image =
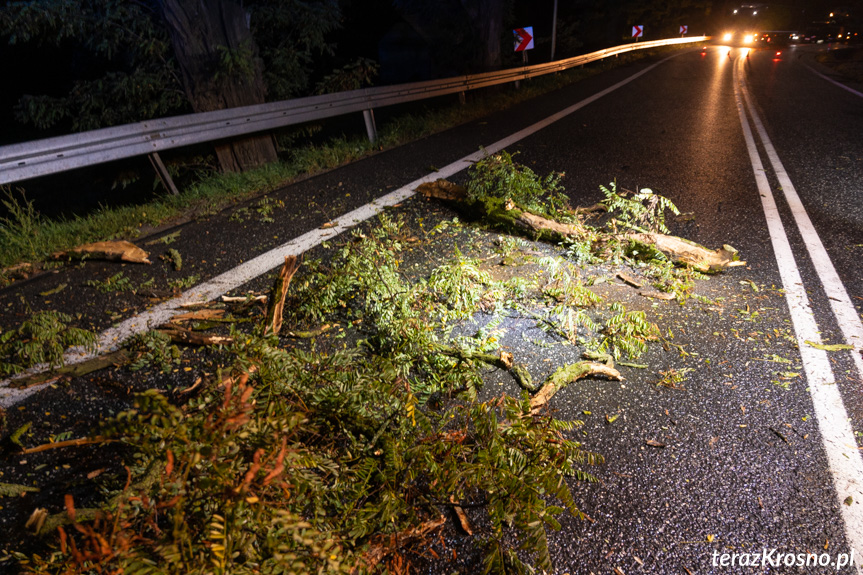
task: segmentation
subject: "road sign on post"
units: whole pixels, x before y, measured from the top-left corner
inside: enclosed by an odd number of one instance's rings
[[[680,35],[684,35],[688,33],[688,26],[684,25],[681,25],[679,31]]]
[[[633,26],[632,29],[632,37],[638,39],[638,38],[643,36],[643,25],[639,25],[637,26]]]
[[[515,43],[514,44],[516,52],[523,52],[534,48],[533,33],[532,27],[526,27],[513,30]]]

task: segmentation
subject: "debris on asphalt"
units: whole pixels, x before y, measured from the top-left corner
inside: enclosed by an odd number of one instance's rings
[[[119,240],[117,241],[110,241],[96,242],[76,247],[69,250],[53,254],[53,259],[61,259],[65,258],[78,259],[84,258],[93,260],[95,259],[133,263],[151,264],[147,252],[128,241]]]

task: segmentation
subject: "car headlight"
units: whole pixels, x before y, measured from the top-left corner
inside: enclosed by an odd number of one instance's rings
[[[727,42],[731,41],[733,36],[732,33],[725,33],[723,36],[723,41]]]

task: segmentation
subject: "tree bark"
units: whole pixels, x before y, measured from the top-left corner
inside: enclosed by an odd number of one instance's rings
[[[231,0],[159,0],[163,15],[170,30],[174,50],[180,69],[185,92],[196,113],[264,103],[266,92],[260,59],[247,22],[246,12],[239,3]],[[243,171],[278,159],[272,135],[262,134],[217,144],[216,151],[222,170],[228,172]]]
[[[474,61],[480,72],[492,71],[500,68],[501,62],[501,39],[503,34],[504,4],[503,0],[461,0],[461,3],[468,15],[472,29],[476,33],[478,42],[477,51],[474,56]]]

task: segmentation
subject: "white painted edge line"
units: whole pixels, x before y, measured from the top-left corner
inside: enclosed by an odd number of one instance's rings
[[[807,68],[816,75],[829,82],[859,97],[863,97],[863,93],[860,92],[850,87],[827,76],[808,64],[801,62],[803,66]]]
[[[747,92],[743,75],[743,60],[739,59],[734,69],[735,98],[742,128],[766,218],[769,232],[806,375],[819,429],[837,497],[837,502],[845,527],[846,540],[850,549],[842,551],[863,550],[863,506],[856,503],[863,500],[863,465],[842,399],[836,386],[831,366],[826,352],[805,344],[805,340],[820,343],[819,329],[813,313],[769,184],[746,114],[746,109],[743,97]],[[843,503],[850,495],[855,504],[849,506]],[[857,574],[863,575],[863,566],[857,564]],[[748,110],[754,116],[754,109]]]
[[[67,365],[83,362],[98,355],[118,348],[127,338],[167,322],[176,314],[180,312],[183,305],[210,301],[283,264],[285,257],[300,254],[379,214],[385,209],[414,195],[414,191],[420,184],[451,176],[465,169],[485,155],[495,153],[527,137],[603,97],[638,78],[665,62],[681,54],[677,53],[663,59],[607,88],[513,134],[495,142],[438,170],[348,213],[338,216],[337,225],[326,230],[316,229],[289,241],[185,292],[178,297],[156,306],[145,312],[128,319],[102,333],[98,338],[96,351],[91,353],[73,348],[66,352],[63,359]],[[42,364],[12,378],[0,381],[0,407],[9,407],[41,389],[44,385],[21,390],[6,387],[15,379],[44,370],[48,367]]]

